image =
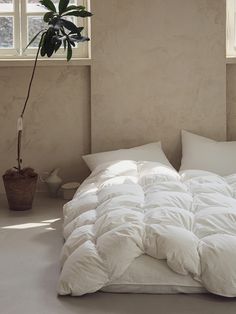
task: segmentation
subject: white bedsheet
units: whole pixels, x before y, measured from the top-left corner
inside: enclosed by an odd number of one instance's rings
[[[236,175],[221,177],[212,173],[201,171],[186,171],[180,175],[172,169],[157,163],[145,162],[121,161],[98,167],[80,188],[74,199],[65,205],[64,210],[65,219],[64,228],[64,234],[66,241],[61,254],[62,270],[58,286],[58,293],[62,295],[68,294],[81,295],[94,292],[108,286],[123,275],[131,264],[144,253],[158,260],[165,260],[172,271],[182,276],[191,276],[210,292],[221,295],[231,297],[236,295]]]

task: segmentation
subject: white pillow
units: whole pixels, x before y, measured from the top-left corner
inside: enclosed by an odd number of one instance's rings
[[[182,159],[180,171],[192,169],[209,171],[223,176],[232,174],[236,172],[236,142],[219,142],[200,136],[193,134],[183,130],[182,133]]]
[[[104,163],[112,161],[122,160],[145,161],[159,162],[169,167],[173,168],[166,157],[163,151],[161,145],[161,141],[156,143],[152,143],[137,147],[129,149],[122,149],[113,151],[97,153],[83,156],[82,157],[92,172],[97,166],[98,166]]]

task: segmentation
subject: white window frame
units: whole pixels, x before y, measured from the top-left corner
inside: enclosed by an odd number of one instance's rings
[[[227,0],[226,3],[226,19],[227,23],[226,28],[226,54],[227,58],[236,58],[236,0]]]
[[[8,11],[10,12],[4,11],[5,12],[0,12],[0,17],[12,17],[14,18],[13,23],[14,34],[13,35],[13,42],[14,48],[0,48],[0,57],[1,59],[4,55],[4,58],[8,58],[11,57],[15,58],[19,55],[20,51],[19,52],[20,42],[20,38],[19,38],[16,36],[17,32],[20,27],[19,19],[20,13],[20,1],[14,1],[13,4],[13,11]]]
[[[33,16],[41,16],[44,14],[41,12],[27,12],[27,0],[13,0],[13,11],[9,12],[0,12],[0,16],[14,16],[14,48],[0,48],[0,61],[10,61],[12,60],[16,61],[29,60],[33,60],[36,54],[37,48],[29,48],[25,50],[28,40],[28,17]],[[77,48],[73,48],[73,59],[78,60],[91,60],[91,46],[90,42],[80,43]],[[84,27],[83,34],[91,39],[91,30],[90,19],[86,18],[75,18],[75,22],[79,25]],[[60,60],[65,59],[65,53],[62,47],[58,52],[51,57],[50,60],[56,61]],[[90,11],[90,0],[75,0],[79,2],[78,3],[83,5]],[[39,57],[40,61],[47,60],[50,58],[43,57],[45,58]]]

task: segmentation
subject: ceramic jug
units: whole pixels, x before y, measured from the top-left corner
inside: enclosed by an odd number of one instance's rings
[[[58,173],[60,169],[59,168],[55,168],[57,169],[52,170],[49,175],[44,181],[47,185],[49,192],[52,197],[57,197],[59,188],[60,188],[62,184],[62,180],[58,174]]]

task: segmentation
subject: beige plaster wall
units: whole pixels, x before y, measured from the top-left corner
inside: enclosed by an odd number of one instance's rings
[[[227,67],[227,118],[228,124],[227,126],[228,140],[236,140],[236,65],[234,64],[228,64]]]
[[[182,128],[217,139],[226,139],[226,78],[225,55],[225,0],[151,0],[147,1],[139,0],[92,0],[94,15],[93,21],[93,52],[94,60],[92,68],[92,148],[94,152],[125,147],[129,147],[153,141],[162,140],[165,151],[172,162],[177,166],[180,160],[180,129]]]
[[[33,87],[28,109],[25,119],[25,131],[23,145],[23,151],[24,165],[29,165],[33,167],[41,174],[55,167],[59,167],[62,169],[60,173],[64,180],[76,180],[84,178],[88,172],[81,158],[81,155],[90,151],[90,67],[82,66],[72,67],[38,67]],[[9,68],[0,68],[0,127],[1,131],[0,142],[0,171],[1,175],[6,169],[15,165],[16,137],[16,121],[24,101],[28,82],[32,69],[31,67],[11,67]],[[2,191],[2,182],[1,184],[0,191]]]
[[[40,174],[55,167],[61,167],[64,180],[82,179],[87,175],[88,171],[81,159],[81,155],[89,152],[91,140],[93,151],[98,151],[133,146],[162,139],[164,148],[173,163],[178,164],[180,155],[180,129],[183,128],[218,139],[224,139],[226,134],[226,112],[225,89],[226,82],[225,57],[225,0],[130,0],[92,0],[92,9],[95,14],[93,20],[93,48],[92,82],[90,88],[90,68],[86,66],[72,67],[38,67],[29,109],[26,115],[23,154],[25,164],[34,167]],[[29,78],[31,71],[31,67],[14,67],[6,68],[0,67],[0,174],[15,164],[16,126],[16,119],[23,103]],[[90,96],[92,100],[92,113],[90,113]],[[92,129],[89,123],[92,118]],[[0,183],[0,192],[3,191]]]

